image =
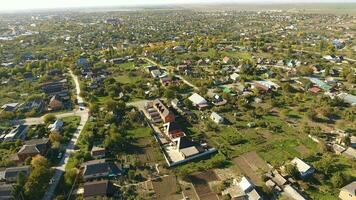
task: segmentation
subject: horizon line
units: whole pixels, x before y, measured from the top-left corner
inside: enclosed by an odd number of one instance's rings
[[[60,12],[67,11],[65,12],[74,11],[78,11],[78,9],[96,9],[94,8],[106,9],[110,7],[115,11],[115,9],[124,8],[158,8],[162,6],[177,6],[177,7],[185,5],[291,5],[314,4],[356,4],[356,0],[351,2],[349,1],[341,1],[335,0],[324,2],[319,2],[321,1],[316,2],[304,1],[290,2],[292,1],[285,2],[279,3],[281,2],[275,2],[271,0],[264,2],[237,2],[231,1],[217,2],[219,1],[211,2],[194,2],[196,3],[188,2],[180,2],[145,4],[133,4],[111,5],[104,5],[100,6],[100,5],[77,6],[59,7],[37,8],[32,8],[28,9],[24,8],[15,9],[1,10],[0,8],[0,14],[11,14],[20,13],[43,12],[56,12],[56,11]]]

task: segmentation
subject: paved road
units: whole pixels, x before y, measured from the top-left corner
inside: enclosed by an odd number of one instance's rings
[[[12,121],[12,124],[16,124],[33,125],[44,124],[44,119],[45,115],[40,117],[34,118],[29,118],[17,120]],[[59,119],[60,119],[68,117],[77,116],[81,117],[87,114],[89,112],[86,110],[75,110],[68,112],[64,113],[54,114],[58,120]]]
[[[57,115],[57,117],[70,116],[80,116],[81,118],[79,126],[78,126],[76,131],[70,141],[65,148],[66,149],[64,155],[61,160],[58,166],[54,167],[55,171],[55,173],[53,177],[52,176],[53,182],[49,187],[46,193],[43,198],[43,200],[51,200],[53,196],[53,194],[59,182],[61,177],[65,171],[65,167],[68,162],[69,158],[71,152],[75,151],[75,146],[82,131],[89,117],[89,110],[86,108],[84,108],[84,100],[79,96],[80,92],[80,88],[79,84],[78,77],[72,73],[72,71],[69,72],[74,80],[76,87],[76,91],[78,102],[84,109],[85,110],[75,110],[69,113],[65,113]],[[43,119],[41,118],[39,119],[32,119],[33,121],[31,122],[37,122]]]

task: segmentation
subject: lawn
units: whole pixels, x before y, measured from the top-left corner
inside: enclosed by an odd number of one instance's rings
[[[64,123],[62,135],[64,136],[63,138],[63,142],[66,143],[68,143],[71,139],[76,130],[79,125],[80,121],[80,117],[76,116],[73,117],[67,117],[62,119]]]
[[[127,63],[119,64],[118,66],[119,68],[127,70],[131,70],[135,68],[135,66],[134,62],[125,62]]]
[[[128,133],[129,135],[134,137],[135,138],[143,138],[152,137],[151,132],[153,131],[148,127],[138,127],[130,130],[128,130]]]

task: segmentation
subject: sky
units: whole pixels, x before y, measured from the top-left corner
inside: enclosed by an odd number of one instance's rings
[[[126,5],[130,6],[139,5],[139,6],[144,5],[170,4],[176,4],[199,3],[212,3],[216,2],[231,3],[304,3],[337,2],[356,2],[356,0],[282,0],[221,0],[0,0],[0,11],[19,10],[24,10],[43,9],[50,8],[54,9],[59,8],[63,8],[94,7],[117,6],[121,6]]]

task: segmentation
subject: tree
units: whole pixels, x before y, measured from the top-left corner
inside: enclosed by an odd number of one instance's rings
[[[22,172],[20,172],[17,177],[17,179],[16,183],[13,187],[11,192],[12,196],[16,199],[23,199],[24,192],[23,188],[26,182],[25,174]]]
[[[77,175],[77,169],[75,168],[71,168],[73,169],[67,170],[66,171],[64,175],[64,179],[66,184],[69,186],[73,185],[76,177]]]
[[[332,185],[336,188],[339,188],[344,186],[347,182],[348,181],[346,176],[341,172],[337,172],[332,176],[331,181]]]
[[[317,162],[315,164],[316,169],[317,169],[323,173],[323,174],[328,175],[329,175],[331,167],[332,167],[333,159],[329,154],[326,154],[326,156],[324,156]]]
[[[47,159],[42,156],[38,155],[39,156],[34,157],[31,162],[32,169],[29,177],[28,180],[24,186],[25,196],[29,199],[41,199],[47,188],[50,177],[51,179],[50,165]]]
[[[56,116],[53,114],[48,114],[44,116],[44,122],[47,124],[55,121],[56,120]]]
[[[56,142],[60,142],[62,140],[62,136],[58,133],[50,133],[49,136],[49,138],[52,143]]]
[[[164,96],[165,97],[168,99],[173,99],[175,96],[175,92],[173,90],[167,89],[166,91],[165,89]]]
[[[299,173],[296,167],[296,165],[291,164],[287,164],[285,167],[285,172],[291,176],[295,178],[299,177]]]

